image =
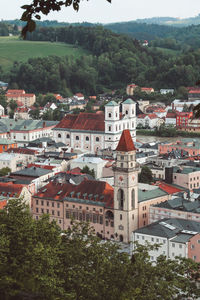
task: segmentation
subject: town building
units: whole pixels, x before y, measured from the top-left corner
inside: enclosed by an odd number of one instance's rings
[[[35,94],[28,94],[23,90],[15,90],[9,89],[5,95],[8,102],[11,102],[9,101],[13,100],[17,102],[20,101],[22,103],[24,107],[28,107],[32,106],[35,102],[36,101],[36,97]]]
[[[0,117],[4,115],[5,115],[5,110],[3,106],[1,104],[0,107]]]
[[[29,115],[29,109],[26,107],[17,107],[15,110],[13,118],[16,120],[18,119],[27,120],[30,118]]]
[[[69,114],[64,117],[56,126],[53,130],[53,137],[56,142],[62,142],[68,146],[74,149],[78,149],[89,152],[94,153],[100,149],[110,148],[114,150],[116,148],[120,138],[121,134],[124,129],[129,129],[134,142],[136,139],[136,104],[132,99],[128,99],[122,103],[122,113],[120,113],[120,105],[114,101],[110,101],[109,103],[105,105],[105,113],[101,112],[91,113],[81,113],[77,115],[73,114]]]
[[[190,90],[189,89],[188,95],[188,99],[191,100],[199,100],[200,98],[200,89],[199,88],[195,88]]]
[[[9,140],[5,138],[0,138],[0,153],[7,151],[9,149],[17,149],[18,145],[15,141]]]
[[[141,114],[137,116],[137,127],[140,127],[141,126],[145,128],[145,127],[152,128],[158,127],[165,122],[164,121],[164,120],[160,118],[154,113],[150,114]]]
[[[174,89],[160,89],[160,93],[163,94],[174,94]]]
[[[147,241],[151,245],[158,244],[161,246],[149,251],[151,261],[155,263],[157,259],[160,255],[164,255],[169,259],[174,259],[177,257],[190,258],[197,262],[200,262],[200,223],[193,221],[189,220],[172,218],[173,219],[166,219],[160,220],[145,227],[135,230],[132,235],[133,247],[133,251],[135,248],[135,241],[142,245],[146,245]]]
[[[148,224],[149,213],[149,206],[170,199],[170,195],[155,185],[151,189],[139,188],[138,183],[138,178],[139,166],[136,160],[136,150],[129,130],[124,130],[122,134],[116,150],[116,161],[113,166],[114,178],[114,187],[103,181],[89,180],[83,181],[78,185],[61,181],[50,181],[47,185],[42,187],[33,197],[33,216],[36,220],[44,213],[49,213],[51,220],[56,220],[61,229],[66,229],[70,226],[72,217],[77,220],[82,221],[89,221],[95,230],[96,234],[104,238],[113,239],[119,241],[130,242],[132,231]]]
[[[171,125],[176,125],[176,118],[177,112],[175,111],[171,111],[173,112],[167,112],[165,119],[165,125],[168,125],[166,126]]]
[[[181,129],[179,128],[185,129],[188,125],[190,118],[191,120],[193,116],[193,112],[177,112],[176,117],[176,125],[177,129]]]
[[[0,209],[1,209],[5,206],[10,199],[23,199],[24,202],[31,207],[31,194],[27,188],[22,184],[15,184],[11,182],[0,182]]]
[[[188,198],[182,195],[176,197],[170,200],[151,206],[149,212],[149,223],[152,223],[156,221],[161,220],[165,218],[171,218],[171,217],[179,219],[192,220],[198,222],[200,222],[200,205],[199,194],[197,194],[197,199],[191,198],[193,197],[188,197]]]
[[[10,154],[5,152],[4,153],[0,153],[0,169],[4,168],[8,168],[12,171],[10,172],[16,172],[14,171],[21,170],[23,168],[24,164],[23,163],[23,159],[19,156],[21,155],[10,153]]]
[[[183,151],[187,152],[188,155],[191,156],[199,155],[200,153],[200,142],[198,139],[194,139],[188,138],[189,139],[184,138],[182,139],[178,139],[176,142],[162,143],[159,145],[159,153],[162,155],[169,153],[173,151],[178,150],[183,153]]]
[[[136,84],[132,83],[132,84],[127,85],[126,92],[127,95],[132,96],[134,94],[134,90],[138,87]]]
[[[0,127],[1,137],[4,138],[10,139],[16,142],[21,146],[26,146],[29,142],[41,137],[52,137],[53,135],[52,129],[59,123],[57,121],[53,121],[31,120],[24,120],[4,119],[0,119]]]
[[[200,96],[198,99],[186,100],[174,99],[176,100],[172,101],[172,106],[173,110],[176,110],[181,112],[183,111],[183,107],[186,106],[189,108],[192,106],[195,106],[199,104],[200,102]]]

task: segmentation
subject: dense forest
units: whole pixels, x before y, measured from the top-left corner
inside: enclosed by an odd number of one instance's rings
[[[76,59],[67,57],[33,58],[24,63],[16,62],[10,71],[5,74],[2,73],[2,80],[9,82],[11,87],[22,88],[36,93],[57,92],[64,93],[65,96],[68,91],[76,92],[81,91],[87,95],[102,92],[108,89],[112,89],[125,88],[126,84],[134,82],[140,86],[151,86],[157,89],[162,88],[178,88],[181,86],[193,86],[200,77],[200,50],[193,50],[183,53],[177,57],[164,54],[154,48],[142,47],[138,41],[127,36],[116,34],[100,26],[94,27],[80,27],[67,26],[69,27],[51,28],[40,28],[26,37],[30,40],[60,42],[76,45],[85,48],[90,54]]]

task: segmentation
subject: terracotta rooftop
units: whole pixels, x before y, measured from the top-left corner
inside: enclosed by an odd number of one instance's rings
[[[86,204],[89,201],[87,200],[95,202],[100,202],[106,206],[106,207],[113,208],[113,204],[114,190],[112,186],[105,182],[101,181],[83,180],[79,185],[75,185],[66,183],[62,184],[60,183],[56,183],[53,181],[48,184],[40,189],[38,193],[33,196],[36,197],[48,199],[61,200],[65,198],[71,198],[75,200],[78,199],[86,200]]]
[[[55,129],[58,128],[74,129],[90,131],[105,131],[104,114],[95,113],[97,114],[91,113],[81,113],[77,115],[71,114],[66,115],[56,126]]]
[[[7,197],[19,197],[24,186],[21,184],[14,184],[11,182],[0,182],[0,196]]]
[[[179,192],[183,191],[183,189],[180,189],[171,185],[167,184],[162,182],[163,183],[160,183],[158,184],[159,188],[168,193],[169,194],[175,194]]]
[[[38,151],[34,150],[26,148],[11,148],[9,149],[5,152],[12,153],[26,154],[29,155],[35,155],[37,152]]]
[[[123,131],[121,136],[120,139],[120,140],[116,149],[116,151],[120,151],[127,152],[136,150],[136,149],[133,142],[130,132],[127,128],[126,130]]]

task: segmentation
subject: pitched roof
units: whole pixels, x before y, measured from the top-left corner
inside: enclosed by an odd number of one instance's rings
[[[124,104],[134,104],[135,102],[130,98],[129,98],[122,103]]]
[[[118,106],[118,105],[115,101],[111,101],[109,102],[104,106]]]
[[[116,149],[116,151],[122,151],[124,152],[135,151],[136,149],[133,142],[130,132],[128,129],[127,129],[123,131],[122,134],[120,138],[120,140]]]
[[[10,148],[5,152],[12,153],[26,154],[29,155],[34,155],[38,152],[36,150],[25,148]]]
[[[93,131],[105,131],[104,114],[95,113],[81,113],[77,115],[71,114],[66,115],[57,125],[55,128],[76,129],[80,130]]]
[[[113,209],[114,200],[113,202],[114,191],[113,187],[107,183],[102,181],[88,180],[84,180],[78,185],[76,185],[65,183],[64,184],[56,183],[53,181],[48,184],[44,187],[40,189],[38,193],[33,196],[47,199],[48,198],[58,200],[63,200],[74,202],[90,203],[105,206]]]
[[[169,194],[174,194],[182,191],[183,190],[176,187],[170,185],[162,182],[162,183],[159,184],[159,188],[168,193]]]
[[[21,193],[24,186],[21,184],[14,184],[11,182],[0,182],[0,196],[9,197],[19,197]]]

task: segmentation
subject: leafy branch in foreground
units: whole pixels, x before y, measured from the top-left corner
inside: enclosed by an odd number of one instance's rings
[[[35,30],[36,26],[36,22],[33,20],[34,18],[38,20],[42,19],[41,18],[41,14],[46,15],[47,15],[52,11],[59,11],[64,7],[72,6],[74,10],[78,12],[80,3],[80,0],[67,0],[63,1],[55,0],[33,0],[32,4],[27,5],[23,5],[21,8],[25,10],[21,16],[21,20],[26,22],[26,24],[22,30],[22,37],[26,39],[26,36],[27,32],[31,32]],[[105,0],[107,1],[111,3],[111,0]]]
[[[200,295],[200,291],[195,283],[200,279],[199,264],[187,259],[167,260],[165,256],[160,256],[155,265],[151,262],[149,252],[159,246],[142,246],[138,244],[131,259],[128,254],[122,252],[115,242],[103,241],[96,237],[92,228],[86,223],[77,223],[73,221],[70,228],[63,233],[55,221],[49,222],[49,215],[44,215],[37,221],[33,219],[27,207],[19,200],[10,200],[6,208],[0,212],[0,299],[9,300],[19,299],[24,300],[30,299],[45,300],[100,300],[104,299],[115,300],[151,300],[160,299],[164,300],[181,299],[197,299]]]

